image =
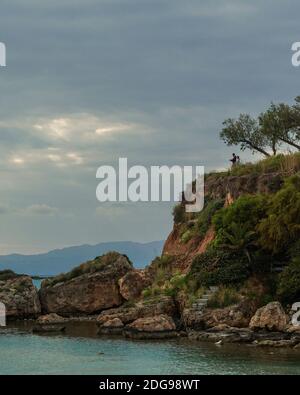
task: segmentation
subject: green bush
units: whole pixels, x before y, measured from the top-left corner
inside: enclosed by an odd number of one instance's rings
[[[180,223],[185,222],[185,208],[183,204],[181,203],[177,205],[173,208],[173,215],[174,223],[176,224]]]
[[[158,259],[158,267],[165,268],[163,269],[169,268],[172,263],[174,259],[174,257],[170,255],[163,255],[159,258]]]
[[[206,233],[211,225],[212,218],[214,214],[224,206],[224,200],[222,199],[216,199],[218,200],[214,200],[208,201],[203,210],[198,214],[197,219],[197,230],[201,237],[204,237]]]
[[[167,296],[171,296],[173,297],[177,295],[177,294],[180,290],[184,290],[186,287],[186,276],[178,273],[171,277],[169,281],[167,281],[164,285],[164,294]]]
[[[193,236],[194,232],[191,230],[189,229],[184,231],[182,235],[181,234],[180,241],[184,244],[186,244]]]
[[[218,241],[222,241],[222,235],[223,230],[230,231],[232,230],[232,224],[237,223],[246,224],[247,222],[249,230],[254,230],[257,224],[266,214],[266,206],[268,199],[265,195],[242,195],[231,205],[220,210],[213,216],[213,223],[215,227],[217,234],[217,239],[221,239]]]
[[[19,275],[12,271],[13,270],[6,269],[8,270],[4,270],[0,271],[0,281],[4,281],[18,277]]]
[[[142,293],[143,298],[147,299],[147,298],[151,297],[152,293],[150,288],[147,288],[143,290]]]
[[[214,308],[224,308],[228,306],[236,304],[241,300],[241,296],[235,288],[231,287],[229,287],[221,286],[217,292],[210,298],[207,304],[207,307]]]
[[[215,247],[238,253],[245,255],[250,263],[252,262],[252,253],[256,248],[257,234],[255,230],[260,220],[265,216],[267,197],[262,195],[243,195],[237,199],[234,203],[229,206],[218,211],[213,217],[213,222],[216,232],[216,237],[213,243]]]
[[[273,253],[278,253],[282,251],[286,251],[291,243],[298,240],[300,236],[300,175],[295,175],[286,179],[283,187],[278,192],[272,196],[268,206],[267,215],[260,223],[257,228],[260,236],[259,238],[259,242],[262,248],[266,249]]]
[[[279,276],[278,290],[277,291],[278,295],[283,301],[292,303],[299,300],[300,296],[300,257],[294,259],[284,270]]]
[[[47,279],[42,282],[42,287],[52,286],[58,283],[63,282],[69,281],[75,278],[84,274],[92,273],[103,270],[106,267],[110,265],[116,261],[120,254],[116,252],[109,252],[103,256],[97,257],[91,261],[86,262],[74,268],[68,273],[62,273],[52,278]]]
[[[255,163],[248,163],[233,167],[231,170],[231,175],[237,176],[241,176],[251,174],[262,174],[279,172],[283,173],[287,173],[296,172],[300,170],[300,153],[296,152],[288,155],[279,154],[262,160]]]
[[[300,256],[300,239],[295,242],[291,244],[288,250],[288,254],[290,259],[296,258]]]
[[[226,251],[219,249],[219,250],[211,248],[204,253],[199,255],[193,260],[190,272],[188,275],[188,281],[196,281],[197,287],[218,285],[223,284],[237,284],[248,278],[251,272],[249,263],[246,257],[239,253]]]

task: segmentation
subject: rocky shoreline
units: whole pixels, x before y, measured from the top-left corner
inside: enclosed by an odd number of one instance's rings
[[[284,347],[300,349],[300,328],[291,324],[291,315],[287,313],[279,302],[275,301],[258,308],[243,297],[238,303],[222,308],[210,308],[206,306],[203,310],[199,311],[191,306],[185,296],[179,292],[173,296],[160,295],[144,298],[141,293],[145,286],[151,282],[152,268],[139,271],[133,268],[127,257],[117,253],[111,253],[77,267],[71,272],[45,282],[39,291],[33,286],[31,278],[27,276],[10,276],[4,280],[0,280],[0,299],[6,303],[8,320],[31,320],[32,326],[30,330],[34,333],[64,333],[67,325],[73,322],[92,322],[97,324],[98,336],[123,336],[130,339],[167,339],[179,337],[186,337],[191,340],[213,342],[219,345],[227,343],[241,343],[259,347]],[[210,290],[203,295],[212,295],[214,291]]]
[[[227,344],[241,344],[253,347],[272,348],[286,348],[300,351],[300,328],[290,328],[283,332],[263,330],[255,331],[249,328],[242,328],[230,327],[226,325],[221,325],[203,330],[187,329],[189,330],[179,329],[171,318],[165,315],[160,315],[147,318],[138,319],[131,324],[125,325],[118,318],[114,318],[102,324],[101,317],[72,317],[64,318],[52,314],[40,317],[36,320],[31,319],[25,321],[31,324],[26,330],[22,329],[22,333],[31,333],[44,335],[55,334],[64,335],[69,324],[88,323],[97,324],[97,336],[102,337],[122,337],[134,340],[163,340],[175,338],[186,338],[191,341],[215,343],[213,344],[220,346]],[[14,324],[19,321],[12,321],[8,328],[0,328],[0,333],[6,334],[16,330]],[[24,319],[20,322],[24,323]]]

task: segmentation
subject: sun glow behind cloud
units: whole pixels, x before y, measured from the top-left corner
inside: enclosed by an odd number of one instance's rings
[[[33,169],[40,165],[44,168],[48,165],[54,167],[61,168],[73,165],[89,166],[90,163],[95,163],[95,167],[100,153],[103,160],[104,154],[104,146],[111,142],[112,136],[116,136],[121,132],[126,139],[126,134],[141,133],[147,128],[144,125],[136,124],[132,122],[123,121],[121,116],[109,119],[109,118],[87,113],[79,113],[75,114],[68,114],[60,117],[44,118],[28,118],[9,120],[8,121],[2,120],[0,126],[9,130],[13,130],[17,135],[26,137],[29,143],[27,147],[21,146],[16,146],[13,152],[5,153],[6,158],[6,167],[14,169],[22,168]],[[4,156],[1,160],[5,160]]]
[[[52,140],[57,141],[61,140],[67,142],[71,142],[79,139],[87,141],[87,140],[95,140],[95,138],[105,135],[110,135],[116,133],[132,131],[136,129],[137,125],[127,122],[121,122],[114,120],[107,119],[91,114],[84,114],[72,114],[65,117],[50,119],[41,119],[36,123],[33,124],[33,128],[39,135]]]

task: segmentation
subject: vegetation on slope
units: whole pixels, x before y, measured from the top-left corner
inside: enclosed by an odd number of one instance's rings
[[[73,269],[69,272],[61,274],[52,278],[47,279],[42,282],[42,287],[52,286],[58,283],[65,282],[77,277],[85,274],[89,274],[101,271],[116,261],[119,257],[119,253],[115,252],[110,252],[106,254],[99,257],[97,257],[93,260],[83,263]],[[128,258],[126,259],[130,262]]]

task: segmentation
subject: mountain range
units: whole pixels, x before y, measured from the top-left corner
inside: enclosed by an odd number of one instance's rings
[[[0,270],[9,269],[21,274],[22,273],[37,276],[51,276],[68,271],[81,263],[92,259],[109,251],[115,251],[127,255],[136,268],[143,268],[152,261],[155,257],[160,255],[163,247],[164,241],[156,241],[144,243],[122,241],[120,242],[106,242],[93,245],[88,244],[57,249],[44,253],[29,255],[16,254],[4,255],[0,255]]]

